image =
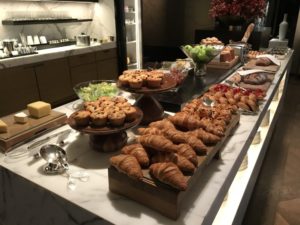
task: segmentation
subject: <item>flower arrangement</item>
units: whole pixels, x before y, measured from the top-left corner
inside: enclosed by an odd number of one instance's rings
[[[253,19],[258,18],[264,16],[265,12],[266,4],[266,0],[211,0],[211,6],[209,12],[210,16],[214,18],[222,16],[229,16],[227,15],[239,16],[247,20],[248,19]]]

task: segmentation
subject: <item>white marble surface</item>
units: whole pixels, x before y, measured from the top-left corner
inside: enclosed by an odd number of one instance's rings
[[[85,46],[81,47],[74,45],[67,46],[48,49],[38,51],[38,54],[24,56],[13,58],[1,59],[0,62],[0,69],[8,68],[13,67],[36,63],[59,58],[63,58],[75,55],[99,51],[107,49],[116,48],[116,43],[114,42],[109,42],[107,43],[100,44],[96,44],[89,46]]]
[[[63,148],[66,150],[70,163],[70,172],[81,170],[88,172],[90,175],[90,179],[87,183],[78,182],[77,188],[73,191],[68,190],[67,185],[67,178],[61,175],[51,176],[42,175],[41,169],[45,162],[43,160],[35,161],[28,155],[16,161],[10,160],[1,153],[0,160],[0,165],[5,168],[27,179],[31,182],[40,186],[97,215],[112,223],[124,225],[135,225],[145,224],[149,225],[160,224],[186,224],[190,225],[195,224],[211,224],[238,169],[242,161],[260,123],[269,105],[284,71],[287,66],[287,61],[284,61],[273,82],[267,93],[266,101],[260,106],[261,110],[259,114],[255,116],[241,116],[240,124],[235,132],[225,145],[220,160],[213,160],[191,190],[184,202],[179,219],[175,221],[171,220],[148,208],[126,198],[109,192],[107,171],[108,163],[108,158],[115,153],[110,154],[95,152],[89,148],[87,135],[81,135],[75,132],[71,136],[67,141],[70,142]],[[58,108],[58,110],[70,114],[78,102],[74,102]],[[24,149],[30,142],[15,150]],[[67,128],[67,126],[57,129],[62,130]]]

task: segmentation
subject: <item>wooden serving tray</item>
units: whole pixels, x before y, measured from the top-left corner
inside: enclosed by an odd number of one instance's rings
[[[208,155],[202,156],[198,156],[198,168],[192,176],[188,176],[188,187],[186,191],[180,191],[160,182],[153,180],[150,175],[148,169],[143,169],[143,174],[144,176],[142,180],[135,180],[122,173],[119,172],[113,167],[108,168],[109,187],[110,191],[127,197],[151,208],[172,219],[176,219],[179,217],[180,213],[181,204],[185,197],[189,192],[195,181],[199,179],[202,173],[213,158],[219,158],[219,154],[223,146],[229,135],[233,133],[239,122],[240,114],[233,115],[231,122],[228,125],[224,137],[215,146],[209,147]]]
[[[66,123],[67,116],[63,113],[52,110],[50,114],[44,117],[38,119],[29,116],[28,122],[24,124],[15,123],[14,118],[14,114],[9,115],[1,118],[8,126],[8,132],[4,133],[0,133],[0,148],[4,150],[5,152],[10,150],[13,147],[18,144],[34,137]],[[29,115],[28,110],[23,110],[23,112]]]
[[[268,66],[259,66],[255,65],[257,59],[253,59],[251,60],[242,67],[245,69],[260,69],[266,71],[275,73],[276,72],[277,72],[280,67],[280,66],[273,64],[272,64]]]
[[[221,62],[217,60],[213,60],[209,63],[207,65],[208,68],[225,69],[229,69],[236,65],[239,59],[239,56],[235,56],[235,58],[229,62]]]

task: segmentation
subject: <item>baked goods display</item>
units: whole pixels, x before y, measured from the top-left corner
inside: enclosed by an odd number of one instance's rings
[[[274,73],[268,72],[259,72],[253,71],[252,73],[249,69],[249,73],[245,75],[240,75],[240,73],[238,72],[233,75],[228,79],[229,81],[234,83],[239,86],[239,87],[253,90],[260,89],[265,92],[267,91],[270,86],[272,81],[274,78]]]
[[[80,110],[76,112],[71,115],[72,119],[77,127],[86,127],[88,126],[92,128],[111,127],[118,127],[122,126],[126,122],[132,122],[138,117],[137,108],[128,103],[126,99],[120,96],[112,97],[104,96],[99,98],[95,101],[89,101],[84,103],[84,109]]]
[[[223,104],[227,105],[228,108],[232,107],[233,110],[240,109],[244,111],[258,112],[259,108],[259,100],[262,100],[265,96],[265,92],[259,89],[253,90],[247,90],[239,88],[235,88],[227,85],[225,84],[217,84],[210,87],[209,92],[205,93],[203,97],[204,98],[208,98],[213,101],[217,104]]]
[[[258,58],[256,61],[255,65],[260,66],[268,66],[274,63],[268,58],[266,57],[260,57],[262,58]]]
[[[129,154],[135,157],[143,169],[144,179],[151,178],[159,187],[161,183],[178,190],[183,191],[187,189],[189,180],[206,159],[209,154],[216,154],[220,142],[225,140],[230,130],[236,124],[238,120],[232,123],[233,118],[237,118],[236,112],[238,108],[236,105],[225,102],[216,102],[215,106],[206,106],[203,102],[203,98],[207,98],[210,95],[214,95],[213,90],[210,90],[202,96],[191,101],[184,106],[181,111],[161,120],[150,123],[147,127],[142,127],[137,129],[138,136],[136,138],[136,143],[126,145],[121,150],[121,154]],[[131,177],[133,176],[127,171],[121,171]],[[254,100],[250,100],[253,96],[251,95],[249,98],[249,103]],[[223,92],[221,97],[226,98]],[[119,168],[112,164],[113,167]]]
[[[206,38],[201,40],[200,43],[200,44],[211,45],[223,45],[222,41],[221,41],[216,37],[208,37]]]
[[[122,75],[120,75],[118,79],[119,83],[122,87],[129,87],[133,89],[139,89],[143,87],[154,88],[160,88],[164,80],[165,75],[163,71],[159,70],[154,70],[150,71],[144,70],[125,70]]]

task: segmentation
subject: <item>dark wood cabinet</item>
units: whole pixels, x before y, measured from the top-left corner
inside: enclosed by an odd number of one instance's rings
[[[6,69],[0,69],[0,86],[1,84],[0,93],[0,117],[20,110],[26,108],[27,104],[35,101],[39,100],[39,94],[35,74],[34,67],[18,67]]]
[[[98,77],[96,63],[94,62],[95,63],[91,63],[84,65],[82,65],[70,68],[71,74],[72,85],[73,87],[77,84],[85,81],[96,80],[98,79]]]
[[[57,105],[67,101],[69,99],[71,99],[74,94],[73,90],[72,90],[70,74],[68,63],[66,58],[61,58],[63,59],[58,59],[44,62],[36,66],[35,68],[39,91],[40,93],[40,97],[42,101],[48,102],[54,105]]]
[[[97,61],[98,77],[98,79],[103,80],[116,80],[118,76],[118,63],[117,58],[113,58],[109,59],[100,61]]]

